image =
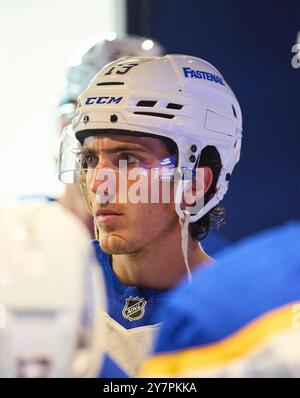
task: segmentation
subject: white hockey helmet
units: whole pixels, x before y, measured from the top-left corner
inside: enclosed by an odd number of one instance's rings
[[[104,287],[101,273],[90,247],[88,234],[78,220],[69,212],[63,209],[59,204],[33,201],[27,201],[17,205],[0,208],[0,237],[1,241],[0,262],[0,377],[95,377],[101,367],[104,343],[104,324],[100,315],[105,309]]]
[[[59,107],[59,114],[67,116],[71,120],[74,115],[78,95],[86,88],[92,77],[96,75],[103,66],[124,56],[153,56],[162,55],[164,51],[163,47],[155,40],[148,38],[131,35],[118,35],[114,32],[102,32],[89,39],[74,55],[71,60],[66,75],[66,85],[64,93],[60,100]]]
[[[129,135],[137,132],[171,139],[176,143],[178,150],[178,170],[194,168],[202,150],[209,145],[215,147],[220,155],[222,167],[216,186],[216,193],[198,212],[190,217],[189,222],[195,222],[221,201],[228,188],[228,182],[235,165],[239,160],[241,147],[242,115],[238,101],[223,77],[215,67],[200,58],[184,55],[167,55],[160,57],[129,57],[118,60],[104,67],[91,81],[87,89],[83,91],[79,97],[79,103],[71,127],[66,129],[62,138],[60,153],[60,179],[64,182],[74,182],[76,172],[71,179],[71,171],[77,169],[76,158],[76,150],[86,137],[103,133],[103,131],[126,131]],[[180,218],[185,218],[179,204],[176,204],[176,210]]]

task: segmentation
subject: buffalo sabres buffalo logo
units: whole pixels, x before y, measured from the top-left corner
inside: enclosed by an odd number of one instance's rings
[[[122,311],[122,316],[130,321],[138,320],[142,318],[145,312],[145,306],[147,302],[144,298],[134,297],[130,296],[130,297],[126,299],[126,303]]]

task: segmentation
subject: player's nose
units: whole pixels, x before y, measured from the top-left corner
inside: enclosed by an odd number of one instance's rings
[[[97,167],[93,170],[93,174],[90,179],[88,187],[91,192],[96,195],[100,198],[106,198],[106,200],[109,200],[116,195],[117,185],[117,173],[114,169],[104,166],[99,163]]]

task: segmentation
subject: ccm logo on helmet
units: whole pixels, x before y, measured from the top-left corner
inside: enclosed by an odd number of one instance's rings
[[[85,105],[100,104],[116,104],[120,103],[123,99],[123,97],[87,97],[85,104]]]
[[[211,81],[222,85],[225,86],[225,85],[221,77],[207,72],[203,71],[194,70],[188,67],[183,67],[184,76],[187,78],[191,77],[192,78],[197,78]]]

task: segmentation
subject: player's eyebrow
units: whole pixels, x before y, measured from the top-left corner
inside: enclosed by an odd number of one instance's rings
[[[135,152],[150,153],[151,151],[147,147],[139,145],[131,144],[122,144],[109,148],[105,148],[100,150],[104,153],[111,154],[121,152]],[[88,146],[83,146],[81,152],[84,153],[89,153],[96,154],[100,152],[96,149]]]
[[[82,155],[90,154],[95,155],[97,154],[97,151],[95,149],[87,147],[88,146],[84,146],[80,148],[79,153]]]

